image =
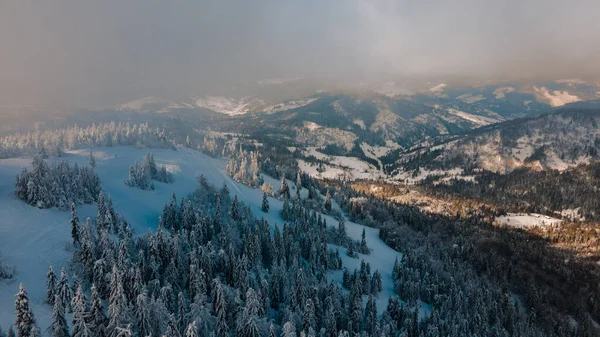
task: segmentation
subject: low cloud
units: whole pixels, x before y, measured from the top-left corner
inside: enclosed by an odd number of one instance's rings
[[[161,1],[157,0],[53,1],[8,1],[0,3],[0,46],[0,103],[15,103],[81,105],[106,105],[146,96],[181,98],[209,93],[215,88],[226,89],[240,84],[275,78],[326,78],[329,82],[366,79],[386,79],[393,76],[470,76],[488,79],[595,77],[600,74],[600,23],[596,17],[600,4],[593,1],[503,1],[461,0],[457,1],[327,0],[278,0]]]

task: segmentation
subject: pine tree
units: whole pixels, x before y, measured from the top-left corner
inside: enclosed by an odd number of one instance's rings
[[[196,321],[194,321],[188,325],[186,332],[185,337],[199,337],[198,330],[196,325]]]
[[[65,307],[66,312],[71,312],[71,308],[72,292],[71,288],[69,284],[65,270],[64,271],[64,267],[61,271],[61,277],[57,285],[56,295],[60,296],[61,302]]]
[[[217,337],[229,337],[229,328],[227,324],[226,305],[222,287],[220,283],[217,280],[215,292],[214,310],[217,316]]]
[[[236,221],[241,219],[240,215],[238,198],[237,195],[235,195],[232,203],[231,210],[231,218]]]
[[[89,166],[93,169],[97,168],[96,167],[96,162],[93,154],[93,150],[91,148],[89,154],[88,160],[89,158]]]
[[[327,190],[324,206],[326,211],[329,212],[330,212],[332,208],[331,197],[329,190]]]
[[[280,198],[290,199],[290,191],[287,182],[285,178],[285,174],[282,175],[280,190]]]
[[[269,212],[270,205],[269,204],[268,197],[266,192],[263,192],[263,197],[262,201],[261,210],[262,212],[267,213]]]
[[[93,336],[98,337],[106,337],[106,329],[107,319],[105,314],[103,305],[102,300],[98,291],[94,283],[91,289],[91,308],[89,318],[89,328]]]
[[[106,207],[105,198],[103,191],[100,191],[99,196],[98,194],[97,207],[98,211],[96,220],[96,224],[98,228],[98,229],[103,228],[104,228],[105,224],[105,220],[107,211]]]
[[[316,322],[317,324],[315,313],[315,308],[312,299],[308,298],[305,302],[305,304],[303,312],[303,329],[305,330],[312,329],[316,328]]]
[[[56,280],[57,282],[56,276],[54,270],[52,266],[50,266],[47,275],[46,282],[47,294],[46,299],[46,303],[51,304],[49,305],[54,305],[56,293]]]
[[[186,318],[187,314],[187,306],[185,298],[183,293],[179,291],[178,298],[178,304],[177,323],[177,327],[181,334],[185,333],[185,331],[187,324]]]
[[[15,333],[13,328],[14,327],[10,326],[8,332],[7,337],[15,337]]]
[[[376,331],[377,325],[377,308],[373,296],[369,296],[365,309],[365,330],[369,335],[374,336]]]
[[[282,207],[281,214],[284,220],[290,220],[291,218],[291,212],[289,203],[288,199],[284,199],[283,205]]]
[[[166,332],[164,333],[164,337],[181,337],[177,328],[177,325],[175,317],[172,313],[169,317],[169,319]]]
[[[365,229],[364,227],[362,233],[361,237],[360,252],[362,254],[369,254],[369,248],[367,247],[366,238],[366,234]]]
[[[241,317],[238,322],[237,334],[235,335],[242,337],[258,337],[262,335],[262,331],[260,329],[258,325],[258,313],[260,309],[260,303],[258,299],[257,295],[253,288],[249,288],[246,294],[246,305],[243,310]]]
[[[17,337],[28,337],[32,336],[37,333],[38,333],[39,329],[37,326],[33,313],[29,305],[29,300],[25,289],[21,283],[20,285],[19,292],[16,296],[15,306],[15,310],[17,319],[16,320],[15,325],[17,329]]]
[[[136,172],[135,171],[133,166],[131,164],[129,167],[128,176],[125,182],[126,185],[132,187],[137,186]]]
[[[78,286],[76,294],[73,298],[72,303],[73,310],[72,327],[72,337],[81,337],[86,334],[88,329],[86,321],[90,318],[87,317],[89,316],[87,302],[81,286]]]
[[[48,331],[52,337],[69,337],[69,333],[67,324],[66,320],[64,316],[64,306],[61,302],[60,296],[56,296],[54,303],[52,319],[53,319],[52,325],[49,327]]]
[[[110,337],[117,337],[121,329],[125,328],[129,321],[129,313],[127,305],[127,300],[124,293],[123,284],[116,268],[117,267],[113,267],[113,278],[116,282],[111,282],[111,294],[109,299],[108,316],[107,335]]]
[[[297,337],[296,332],[296,330],[293,322],[289,321],[285,323],[282,329],[282,332],[281,337]]]
[[[230,192],[228,187],[225,181],[224,180],[220,191],[220,195],[224,198],[226,199],[229,198]]]
[[[0,337],[6,337],[6,335],[4,331],[3,332],[1,325],[0,328]]]
[[[271,323],[269,327],[269,333],[268,337],[276,337],[275,326]]]
[[[372,292],[376,293],[382,291],[382,279],[381,275],[378,270],[377,270],[373,273],[371,281],[371,286]]]
[[[345,218],[342,216],[339,221],[338,223],[337,236],[338,244],[339,242],[342,246],[346,239],[347,235],[346,233]]]
[[[73,241],[74,246],[78,246],[80,242],[80,233],[79,222],[79,218],[76,211],[75,205],[74,201],[71,206],[72,211],[71,228],[71,234]]]
[[[300,171],[297,172],[296,181],[296,186],[299,192],[302,188],[302,182],[301,175]]]

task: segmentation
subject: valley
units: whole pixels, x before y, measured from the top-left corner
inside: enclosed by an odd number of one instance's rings
[[[71,124],[69,116],[58,126],[0,137],[1,200],[0,205],[0,258],[13,274],[0,282],[0,326],[11,326],[13,318],[13,296],[20,282],[27,287],[29,302],[39,327],[55,326],[59,308],[52,306],[44,279],[50,265],[73,282],[70,294],[60,287],[60,302],[80,291],[109,309],[96,308],[100,321],[89,321],[90,328],[153,334],[216,331],[220,336],[245,335],[250,328],[263,333],[295,328],[303,333],[335,336],[337,331],[390,335],[394,330],[411,336],[480,333],[491,329],[505,335],[534,333],[560,337],[568,331],[598,333],[600,307],[588,298],[598,293],[595,281],[600,273],[600,239],[596,196],[600,186],[597,156],[599,112],[592,101],[576,101],[559,91],[554,94],[572,102],[554,110],[551,103],[506,87],[461,90],[439,85],[434,90],[405,97],[388,95],[371,97],[322,93],[275,104],[263,102],[264,111],[252,111],[250,100],[231,102],[219,96],[193,103],[165,103],[156,97],[121,106],[119,111],[77,115],[82,124]],[[67,164],[83,176],[96,174],[101,195],[75,198],[77,220],[68,212],[66,203],[81,177],[55,173]],[[62,314],[75,326],[82,309]],[[138,301],[148,304],[148,311],[140,311]],[[129,317],[115,315],[115,309],[128,312]],[[467,317],[478,323],[460,325]],[[530,98],[522,107],[513,101]],[[128,120],[112,120],[121,112]],[[154,323],[146,323],[143,316],[154,317]]]

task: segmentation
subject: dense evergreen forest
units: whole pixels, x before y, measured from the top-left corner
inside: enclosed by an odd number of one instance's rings
[[[485,213],[476,213],[469,216],[452,217],[425,213],[414,207],[385,201],[360,193],[348,190],[339,201],[349,213],[350,219],[381,228],[380,236],[386,243],[406,254],[405,263],[412,261],[420,271],[420,278],[413,279],[415,289],[440,289],[444,277],[453,279],[451,283],[465,281],[465,285],[474,286],[470,291],[461,290],[459,301],[450,303],[475,303],[482,297],[488,299],[493,298],[494,305],[502,304],[501,293],[514,299],[514,309],[529,316],[529,324],[538,324],[544,328],[544,334],[592,336],[596,334],[591,319],[600,313],[600,306],[589,298],[599,296],[595,281],[600,274],[598,267],[584,258],[576,258],[572,252],[554,247],[550,242],[578,240],[589,241],[585,235],[598,236],[593,228],[583,232],[577,231],[571,234],[555,229],[543,236],[539,233],[506,227],[497,227],[492,225]],[[580,322],[579,331],[573,332],[567,315],[574,317]],[[406,289],[406,279],[398,283],[401,289]],[[497,308],[493,316],[495,320],[502,309]],[[431,277],[434,281],[428,286],[427,282]],[[481,290],[487,295],[475,294]],[[464,310],[474,310],[470,307]]]
[[[446,197],[458,197],[486,201],[506,210],[514,212],[530,212],[550,214],[554,216],[567,209],[578,209],[578,217],[590,221],[600,221],[600,198],[598,198],[598,190],[600,186],[600,164],[595,162],[588,165],[582,165],[562,172],[555,170],[545,170],[539,171],[527,168],[519,169],[506,174],[501,174],[485,171],[476,174],[473,182],[462,179],[452,179],[443,183],[437,183],[438,177],[431,177],[424,180],[422,185],[431,194]]]

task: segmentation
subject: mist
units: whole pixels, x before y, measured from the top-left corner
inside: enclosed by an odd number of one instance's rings
[[[450,1],[334,0],[271,0],[165,1],[153,0],[53,1],[7,0],[0,3],[0,47],[0,103],[76,106],[107,106],[150,95],[178,99],[183,99],[272,78],[308,78],[330,83],[360,80],[386,80],[393,76],[428,77],[466,76],[485,79],[552,79],[566,77],[597,77],[600,73],[600,23],[597,19],[600,4],[594,1]]]

